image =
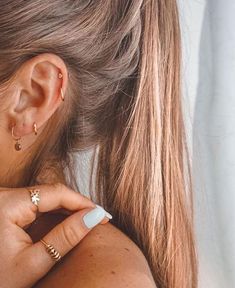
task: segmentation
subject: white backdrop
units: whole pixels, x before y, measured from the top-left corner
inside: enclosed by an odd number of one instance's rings
[[[188,130],[191,141],[196,207],[197,242],[199,247],[200,281],[199,288],[235,288],[235,282],[235,168],[235,91],[234,87],[235,79],[235,0],[209,0],[205,1],[199,0],[179,0],[182,31],[184,46],[184,61],[185,105],[187,112]]]

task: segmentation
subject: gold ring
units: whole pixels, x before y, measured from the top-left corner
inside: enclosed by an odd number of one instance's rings
[[[27,188],[27,189],[30,193],[32,203],[36,205],[37,207],[40,200],[40,191],[39,189],[31,188]]]
[[[47,244],[42,238],[40,241],[41,242],[45,245],[46,249],[46,250],[52,258],[54,260],[57,262],[63,257],[60,254],[51,244]]]

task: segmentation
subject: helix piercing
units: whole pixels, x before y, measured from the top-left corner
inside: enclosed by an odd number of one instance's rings
[[[65,100],[64,95],[62,88],[60,88],[61,94],[61,98],[63,102]]]
[[[62,101],[66,100],[65,99],[64,94],[62,88],[60,88],[60,92]],[[58,77],[58,78],[62,79],[60,78],[63,78],[63,76],[61,72],[59,72]]]
[[[16,137],[14,134],[14,129],[15,125],[13,125],[12,128],[11,132],[12,136],[12,138],[16,141],[15,146],[14,146],[16,151],[20,151],[22,148],[21,143],[20,145],[19,140],[22,138],[20,137]]]

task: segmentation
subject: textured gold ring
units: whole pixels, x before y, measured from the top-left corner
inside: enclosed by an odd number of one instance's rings
[[[63,257],[60,254],[51,244],[47,244],[42,238],[40,241],[41,242],[45,245],[46,249],[46,250],[52,258],[54,260],[57,262]]]

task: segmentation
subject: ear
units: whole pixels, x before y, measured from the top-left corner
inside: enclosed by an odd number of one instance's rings
[[[11,104],[9,112],[10,120],[10,126],[11,128],[15,123],[14,132],[15,137],[27,135],[34,132],[33,127],[34,121],[37,125],[37,129],[47,122],[60,105],[64,105],[61,96],[61,88],[64,95],[67,86],[68,78],[68,72],[64,61],[57,55],[50,53],[43,53],[38,55],[23,63],[14,79]]]

